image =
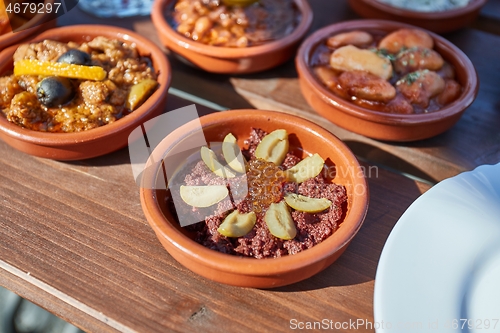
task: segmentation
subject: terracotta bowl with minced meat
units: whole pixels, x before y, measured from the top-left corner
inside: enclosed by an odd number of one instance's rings
[[[345,144],[332,134],[319,126],[301,118],[277,112],[256,110],[235,110],[207,115],[180,127],[165,138],[155,149],[143,172],[140,196],[143,210],[148,221],[162,244],[172,257],[194,272],[204,277],[221,283],[245,287],[270,288],[291,284],[311,277],[332,264],[345,250],[362,225],[368,208],[368,189],[362,169],[354,155]],[[192,160],[192,155],[178,154],[178,149],[185,144],[199,152],[199,148],[193,148],[193,142],[200,142],[199,137],[203,135],[207,143],[222,142],[230,132],[237,139],[236,144],[252,165],[255,148],[265,135],[276,130],[285,130],[288,134],[289,147],[287,156],[279,167],[286,170],[314,154],[318,154],[324,161],[323,169],[325,177],[317,177],[304,182],[301,186],[312,185],[316,188],[324,189],[323,193],[306,192],[301,194],[324,196],[342,201],[342,207],[336,207],[319,214],[308,214],[312,219],[303,218],[298,211],[291,212],[297,228],[297,237],[285,241],[269,235],[264,224],[258,219],[253,230],[244,237],[230,240],[217,234],[216,230],[222,219],[218,211],[225,205],[224,200],[214,207],[213,215],[202,216],[206,221],[181,227],[178,216],[185,216],[184,204],[173,206],[170,201],[178,187],[175,175],[168,179],[168,190],[165,185],[164,170],[177,170],[173,175],[182,173],[183,185],[204,185],[219,184],[220,180],[209,171],[203,163]],[[245,199],[236,209],[242,213],[247,210]],[[201,210],[193,209],[193,213],[198,217]],[[236,197],[231,186],[231,201]],[[249,189],[253,186],[249,180]]]
[[[164,110],[171,77],[170,65],[160,48],[146,38],[128,30],[116,27],[99,25],[79,25],[52,29],[41,34],[24,44],[11,46],[0,53],[0,90],[2,90],[2,112],[0,116],[0,138],[16,149],[35,156],[59,160],[79,160],[104,155],[127,146],[131,132],[145,122],[161,114]],[[105,80],[91,82],[80,80],[78,89],[74,88],[74,97],[64,105],[65,111],[61,113],[54,113],[58,106],[42,106],[41,111],[34,107],[30,114],[16,109],[14,103],[15,98],[31,95],[36,99],[41,82],[33,82],[50,76],[23,75],[19,76],[13,75],[14,60],[33,59],[42,63],[54,62],[48,58],[52,55],[57,56],[66,49],[66,43],[70,48],[85,44],[91,49],[102,49],[102,57],[96,60],[92,52],[91,66],[102,68],[107,76]],[[155,89],[142,103],[133,108],[122,107],[127,99],[126,83],[121,82],[131,75],[141,76],[138,80],[145,76],[155,82]],[[112,66],[113,61],[106,58],[109,54],[133,54],[137,59],[141,59],[121,76],[122,80],[114,80],[120,70]],[[44,102],[41,100],[30,103],[21,98],[20,105],[31,105]],[[98,98],[100,110],[90,108]],[[70,80],[74,87],[78,80]],[[96,114],[100,115],[95,119],[91,118]],[[96,87],[104,88],[96,92]],[[88,114],[82,114],[86,109]],[[11,81],[12,85],[6,84]]]

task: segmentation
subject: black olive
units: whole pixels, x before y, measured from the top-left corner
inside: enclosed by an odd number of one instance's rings
[[[91,64],[91,58],[89,54],[85,52],[81,51],[77,49],[71,49],[63,54],[58,58],[57,62],[64,63],[79,65],[85,65],[87,66]]]
[[[54,107],[63,105],[71,101],[75,95],[75,90],[70,80],[66,78],[62,77],[57,77],[53,76],[44,78],[37,86],[37,96],[40,102],[44,105],[48,107]]]

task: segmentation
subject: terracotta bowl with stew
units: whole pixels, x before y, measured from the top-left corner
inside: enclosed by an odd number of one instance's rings
[[[152,11],[152,20],[162,43],[182,60],[203,70],[210,72],[226,74],[240,74],[257,72],[269,69],[283,63],[292,57],[295,53],[299,44],[311,26],[313,16],[311,8],[306,0],[295,0],[295,4],[300,12],[300,21],[293,31],[282,38],[259,45],[244,47],[228,47],[207,45],[185,37],[172,28],[166,17],[166,11],[173,6],[174,0],[159,0],[154,3]]]
[[[0,13],[0,51],[11,45],[16,44],[28,38],[33,35],[52,28],[56,26],[56,20],[54,0],[46,0],[44,1],[24,1],[22,2],[36,5],[36,13],[32,14],[31,13],[30,7],[27,7],[27,14],[22,16],[18,15],[11,20],[11,24],[6,25],[2,25],[2,16]],[[23,5],[19,7],[19,11],[25,11],[25,6]],[[12,25],[13,25],[16,32],[12,32]],[[12,6],[10,10],[16,10]],[[23,23],[25,19],[27,22]]]
[[[298,117],[277,112],[256,110],[235,110],[211,114],[182,126],[163,139],[153,152],[144,171],[140,195],[142,207],[146,217],[161,243],[176,260],[194,272],[204,277],[221,283],[243,287],[270,288],[291,284],[308,278],[323,270],[335,261],[345,250],[362,225],[368,208],[368,190],[366,181],[357,159],[345,144],[328,131],[310,122]],[[192,147],[193,139],[196,133],[204,135],[206,142],[221,142],[228,133],[232,133],[237,139],[238,146],[242,148],[249,147],[244,143],[250,134],[251,127],[259,128],[269,133],[280,128],[287,131],[290,145],[289,150],[302,159],[312,153],[318,153],[325,161],[326,167],[334,172],[328,181],[345,186],[347,193],[347,203],[343,218],[337,230],[320,243],[310,248],[294,254],[285,255],[278,258],[267,258],[259,259],[223,253],[207,248],[193,240],[193,234],[180,226],[173,208],[169,208],[166,203],[167,193],[163,176],[163,164],[175,169],[185,163],[182,159],[164,158],[184,142]]]
[[[171,71],[169,63],[161,49],[146,38],[128,30],[113,26],[95,25],[75,25],[48,30],[29,42],[37,42],[49,39],[62,42],[67,42],[71,41],[79,43],[89,41],[98,36],[121,40],[127,43],[135,43],[141,56],[150,56],[152,65],[157,74],[158,87],[148,99],[134,111],[120,119],[108,124],[95,128],[78,132],[59,133],[30,130],[9,122],[4,115],[0,113],[0,138],[13,147],[28,154],[40,157],[61,160],[80,160],[103,155],[127,146],[130,133],[137,127],[148,120],[157,116],[163,112],[166,104],[167,93],[171,78]],[[18,46],[11,46],[0,53],[0,77],[13,70],[13,55]]]
[[[350,7],[361,16],[366,18],[375,19],[393,20],[417,26],[438,33],[447,33],[459,29],[468,25],[476,19],[481,9],[488,0],[472,0],[464,7],[442,11],[426,12],[415,11],[397,7],[375,0],[349,0]]]
[[[454,81],[459,83],[461,90],[451,102],[432,111],[426,109],[412,113],[397,113],[361,106],[361,100],[356,104],[348,98],[343,98],[321,81],[314,71],[312,64],[318,59],[317,50],[326,49],[325,42],[331,36],[354,31],[370,32],[373,36],[378,34],[382,37],[401,29],[416,29],[424,31],[420,28],[398,22],[379,20],[354,20],[328,26],[317,31],[304,41],[296,57],[296,67],[298,71],[300,87],[304,97],[312,108],[321,115],[337,125],[351,131],[374,139],[400,142],[420,140],[432,137],[446,131],[456,123],[464,112],[473,102],[477,94],[479,86],[477,73],[471,61],[461,50],[445,39],[432,32],[426,31],[434,43],[433,51],[437,52],[447,64],[453,68]],[[406,84],[412,81],[402,81]]]

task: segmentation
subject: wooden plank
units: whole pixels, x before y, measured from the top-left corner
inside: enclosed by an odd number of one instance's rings
[[[288,331],[292,318],[301,321],[320,321],[325,318],[337,321],[363,319],[373,321],[372,299],[374,278],[379,256],[388,234],[401,214],[429,186],[364,163],[369,180],[372,201],[365,224],[344,255],[333,265],[314,277],[291,286],[270,290],[231,287],[206,280],[192,273],[172,259],[159,243],[144,217],[139,201],[138,189],[133,178],[126,149],[101,157],[79,162],[60,162],[27,156],[0,142],[0,280],[2,285],[87,331],[111,332],[115,331],[134,332],[197,331]],[[170,96],[168,110],[191,103]]]

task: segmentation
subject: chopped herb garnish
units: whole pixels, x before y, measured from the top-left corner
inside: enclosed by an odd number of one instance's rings
[[[409,85],[413,84],[420,76],[421,74],[422,73],[418,71],[407,74],[402,80],[402,81],[407,83]]]
[[[427,70],[424,70],[420,71],[416,71],[408,74],[399,81],[397,83],[398,85],[404,83],[405,83],[409,85],[413,84],[415,81],[419,79],[421,75],[426,73],[430,71]]]
[[[370,49],[371,51],[376,53],[378,55],[385,58],[389,59],[390,61],[394,61],[396,60],[396,56],[393,54],[389,53],[387,49],[378,49],[374,48],[376,49]]]

